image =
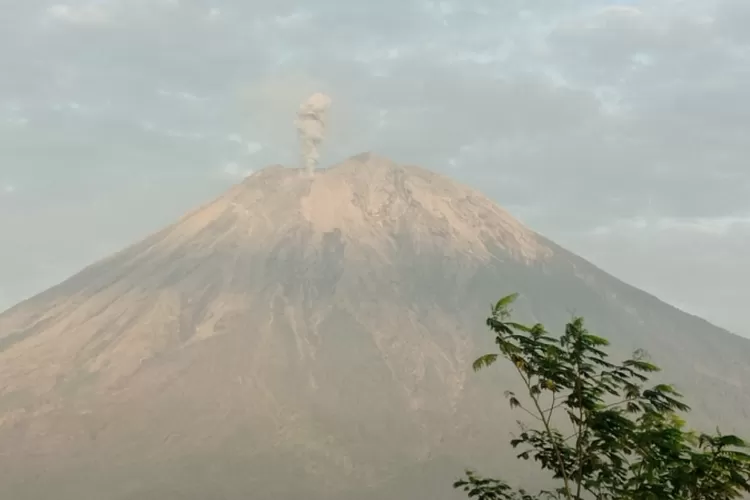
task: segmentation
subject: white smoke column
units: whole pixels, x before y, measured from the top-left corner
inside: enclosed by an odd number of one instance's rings
[[[303,162],[308,174],[312,174],[317,165],[320,156],[319,147],[325,137],[326,121],[326,113],[331,104],[331,98],[325,94],[319,93],[315,93],[310,97],[300,106],[295,123],[300,137]]]

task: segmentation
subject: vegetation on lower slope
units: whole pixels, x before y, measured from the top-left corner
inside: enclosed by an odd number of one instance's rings
[[[557,481],[558,488],[534,493],[514,489],[503,480],[482,477],[470,470],[453,485],[479,500],[583,499],[612,500],[718,500],[739,498],[750,492],[750,445],[738,436],[700,433],[689,430],[679,414],[690,410],[673,386],[665,384],[647,385],[650,375],[660,369],[647,360],[645,352],[636,352],[632,358],[620,363],[609,362],[606,350],[608,341],[587,331],[582,318],[577,317],[567,324],[564,333],[555,339],[541,324],[529,326],[512,321],[509,307],[518,295],[510,295],[497,302],[487,323],[494,335],[499,352],[485,355],[475,361],[474,370],[480,370],[503,358],[513,364],[526,389],[524,395],[505,392],[511,407],[521,410],[535,425],[521,424],[521,433],[510,442],[521,460],[533,460]]]

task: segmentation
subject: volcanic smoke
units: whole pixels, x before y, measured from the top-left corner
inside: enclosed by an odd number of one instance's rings
[[[308,174],[312,174],[318,164],[320,154],[319,149],[322,142],[325,137],[326,121],[326,113],[331,104],[331,97],[321,93],[316,93],[311,96],[300,106],[295,123],[300,137],[302,158],[304,166]]]

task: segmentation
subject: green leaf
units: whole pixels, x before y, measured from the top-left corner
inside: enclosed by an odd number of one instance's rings
[[[562,336],[548,334],[543,324],[528,326],[512,321],[509,306],[519,295],[513,293],[497,302],[487,323],[494,333],[499,354],[488,354],[476,360],[473,365],[475,371],[493,364],[501,358],[516,366],[521,380],[543,418],[527,422],[519,421],[523,434],[509,442],[512,448],[520,447],[517,458],[531,460],[558,481],[556,489],[534,495],[521,490],[514,490],[500,480],[479,477],[470,471],[453,485],[477,500],[538,500],[545,498],[576,500],[587,498],[634,500],[727,500],[741,498],[743,492],[750,492],[750,448],[745,440],[737,436],[699,434],[686,429],[685,419],[677,413],[690,411],[673,385],[662,383],[644,390],[651,374],[659,371],[659,367],[649,361],[645,351],[636,351],[632,358],[620,364],[609,363],[609,343],[606,338],[588,333],[582,317],[576,317],[565,325]],[[573,434],[563,435],[553,427],[550,418],[555,408],[567,416],[565,424]],[[504,391],[512,409],[521,405],[512,391]],[[541,396],[543,391],[553,392],[549,401]]]
[[[519,293],[514,293],[504,297],[497,301],[497,302],[493,308],[493,314],[497,314],[507,310],[508,307],[519,297]]]
[[[490,353],[492,354],[487,354],[475,360],[472,366],[474,371],[476,372],[482,369],[490,366],[496,362],[498,358],[498,354]]]
[[[505,296],[499,300],[497,302],[495,306],[496,310],[501,308],[506,307],[512,303],[518,298],[520,294],[516,292]]]

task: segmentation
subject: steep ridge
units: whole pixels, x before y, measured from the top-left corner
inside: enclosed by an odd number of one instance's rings
[[[721,424],[723,429],[746,429],[750,402],[750,343],[680,311],[619,281],[530,230],[479,193],[436,174],[366,153],[310,176],[300,170],[274,166],[259,171],[212,202],[183,217],[180,221],[0,315],[0,495],[21,499],[54,498],[273,498],[392,497],[394,485],[418,493],[426,477],[444,485],[445,498],[452,498],[445,469],[483,463],[522,473],[508,453],[496,453],[517,420],[500,396],[509,383],[504,371],[479,376],[471,373],[471,360],[491,346],[483,324],[491,300],[515,290],[523,294],[516,310],[522,318],[560,327],[573,311],[586,316],[591,329],[613,339],[620,352],[645,347],[692,399],[695,425]],[[414,470],[414,481],[400,470]]]

